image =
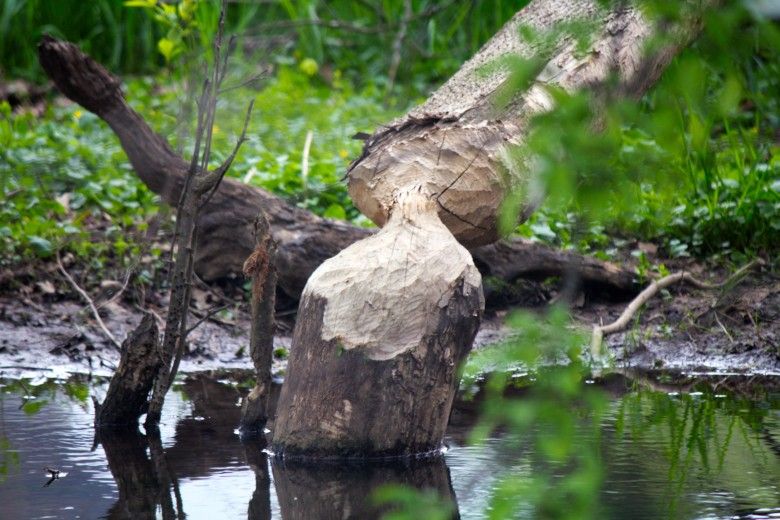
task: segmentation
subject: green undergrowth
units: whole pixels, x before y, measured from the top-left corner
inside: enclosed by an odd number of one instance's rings
[[[780,227],[780,32],[776,23],[750,14],[736,4],[709,13],[702,36],[671,63],[656,86],[639,101],[609,99],[606,104],[590,95],[555,92],[558,109],[535,119],[526,147],[514,151],[522,160],[531,157],[548,196],[541,208],[514,232],[558,247],[573,248],[607,258],[618,258],[639,241],[656,243],[663,257],[692,257],[739,263],[752,256],[776,257]],[[507,216],[517,214],[509,200]]]
[[[57,250],[68,251],[100,268],[106,262],[128,263],[139,254],[146,226],[159,209],[159,199],[136,177],[113,132],[100,119],[76,105],[49,104],[42,116],[12,113],[7,103],[0,106],[0,263],[7,265],[33,258],[50,258]],[[362,142],[350,138],[358,131],[368,131],[397,114],[383,107],[377,91],[368,87],[357,93],[348,82],[337,78],[330,85],[295,68],[281,68],[259,91],[246,88],[233,90],[220,101],[214,130],[213,163],[217,164],[230,152],[239,134],[248,100],[256,99],[247,138],[228,175],[271,191],[298,205],[328,217],[366,223],[349,201],[343,177],[350,160],[358,156]],[[128,99],[157,132],[170,138],[175,148],[179,91],[162,77],[128,80],[126,87]],[[302,167],[304,146],[308,132],[312,135],[308,155],[308,172],[304,177]],[[159,247],[148,252],[159,256]]]
[[[512,229],[513,233],[559,247],[575,249],[606,259],[622,260],[629,249],[639,258],[640,269],[652,269],[636,242],[652,242],[660,246],[659,257],[690,256],[735,264],[753,256],[776,257],[780,227],[780,59],[774,26],[744,25],[738,46],[718,39],[721,32],[715,18],[712,31],[677,58],[656,87],[638,103],[612,100],[602,108],[603,131],[593,132],[593,101],[584,95],[566,96],[557,92],[558,110],[536,119],[526,152],[534,156],[549,196],[528,222]],[[7,105],[0,107],[0,263],[7,265],[50,256],[57,250],[69,251],[99,268],[108,262],[125,264],[141,253],[145,230],[160,204],[135,176],[113,133],[101,120],[76,106],[52,103],[41,116],[12,113]],[[350,138],[358,132],[371,132],[422,98],[404,99],[402,103],[387,103],[385,79],[379,73],[356,88],[346,67],[335,67],[336,58],[311,59],[312,51],[302,47],[283,57],[274,57],[275,73],[249,86],[231,90],[219,101],[212,164],[218,164],[230,151],[240,131],[248,101],[256,100],[247,139],[228,175],[269,190],[314,213],[363,225],[371,224],[351,205],[343,178],[350,161],[359,155],[361,142]],[[179,77],[165,72],[128,80],[126,88],[130,102],[154,128],[178,147],[177,116],[181,99],[188,97]],[[236,59],[226,86],[236,85],[256,71],[257,63]],[[151,247],[150,255],[159,255],[160,247]],[[300,46],[310,45],[311,39],[301,39]],[[309,154],[303,154],[310,133]],[[510,217],[517,209],[508,203]]]

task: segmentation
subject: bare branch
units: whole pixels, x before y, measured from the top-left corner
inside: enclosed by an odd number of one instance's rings
[[[233,150],[226,160],[218,167],[215,170],[208,172],[198,179],[198,183],[195,187],[195,194],[200,195],[210,191],[208,195],[201,204],[201,207],[205,206],[209,201],[232,164],[241,146],[246,140],[246,134],[254,104],[254,100],[251,100],[248,106],[241,134],[235,145]]]
[[[90,308],[95,319],[104,334],[115,347],[119,350],[121,349],[121,344],[113,335],[106,326],[99,314],[97,307],[92,299],[85,290],[81,288],[67,271],[62,263],[59,253],[57,250],[56,257],[57,264],[60,271],[72,287],[86,302]]]
[[[218,91],[220,95],[230,91],[238,89],[250,84],[260,79],[266,75],[267,71],[263,71],[251,76],[238,84],[223,88]]]
[[[302,20],[286,20],[268,23],[259,25],[257,33],[245,33],[250,36],[257,34],[264,35],[270,30],[279,29],[292,29],[300,27],[313,26],[317,26],[337,30],[341,30],[361,34],[374,34],[387,31],[391,28],[385,25],[365,26],[339,20],[304,19]]]
[[[228,304],[216,305],[205,314],[196,322],[184,332],[187,337],[192,332],[199,326],[206,321],[210,319],[215,315],[228,307]]]

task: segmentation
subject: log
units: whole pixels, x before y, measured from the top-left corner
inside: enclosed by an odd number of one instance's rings
[[[641,50],[655,31],[639,11],[621,4],[610,12],[587,0],[568,2],[535,0],[520,12],[457,74],[421,106],[368,138],[362,155],[349,169],[349,189],[356,206],[382,228],[375,236],[360,240],[321,265],[311,276],[301,298],[285,383],[278,404],[272,449],[282,458],[379,457],[405,456],[435,450],[442,439],[457,385],[456,370],[469,351],[483,312],[482,280],[465,246],[489,245],[497,240],[499,207],[512,184],[504,182],[506,147],[521,142],[531,115],[552,108],[552,99],[543,85],[553,84],[568,90],[604,83],[616,74],[623,94],[640,94],[658,75],[638,81],[637,75],[647,71]],[[599,24],[589,52],[579,58],[573,42],[561,37],[534,85],[500,110],[492,104],[492,94],[507,79],[507,70],[485,76],[476,72],[506,52],[535,60],[538,50],[518,41],[520,23],[542,32],[571,21],[587,21]],[[649,58],[662,69],[674,53]]]
[[[226,178],[207,206],[200,213],[196,273],[207,282],[241,277],[244,261],[253,251],[253,221],[261,209],[266,212],[277,247],[278,285],[281,293],[280,303],[297,302],[308,278],[321,263],[356,241],[369,236],[376,231],[342,222],[321,218],[259,188]],[[122,93],[120,81],[71,43],[44,36],[38,48],[40,64],[62,94],[104,119],[117,134],[126,153],[140,179],[165,202],[173,206],[177,204],[188,164],[175,153],[163,137],[153,131],[138,113],[129,106]],[[554,249],[538,244],[514,239],[501,244],[471,250],[483,274],[497,276],[510,275],[505,281],[510,283],[518,276],[537,273],[559,276],[581,265],[595,266],[579,273],[584,283],[610,287],[621,293],[637,291],[633,271],[568,252],[559,257]]]

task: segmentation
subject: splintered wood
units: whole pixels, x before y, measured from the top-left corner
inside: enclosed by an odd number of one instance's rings
[[[321,265],[312,275],[304,291],[303,298],[317,297],[326,301],[322,326],[322,341],[336,341],[344,350],[360,350],[369,360],[386,360],[417,347],[436,324],[430,318],[448,305],[455,286],[461,284],[464,292],[481,292],[481,277],[468,251],[458,243],[437,216],[435,201],[422,195],[418,186],[398,194],[398,203],[387,225],[375,235],[357,242]]]

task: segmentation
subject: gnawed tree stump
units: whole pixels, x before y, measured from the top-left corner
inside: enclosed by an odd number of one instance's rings
[[[469,350],[479,324],[483,302],[481,284],[469,253],[460,245],[479,246],[497,241],[499,208],[512,185],[507,178],[529,176],[529,172],[509,172],[512,166],[505,160],[507,147],[521,142],[533,115],[553,107],[548,85],[571,91],[597,85],[605,86],[614,75],[621,95],[639,95],[646,89],[687,39],[681,38],[648,57],[642,52],[655,29],[638,10],[620,3],[610,12],[591,0],[566,1],[536,0],[521,11],[442,87],[426,103],[371,136],[349,172],[349,191],[357,207],[383,229],[375,236],[361,240],[321,265],[308,281],[300,303],[286,379],[277,408],[273,447],[281,457],[366,457],[406,455],[435,449],[441,443],[457,384],[456,369]],[[490,74],[479,74],[480,69],[507,53],[539,62],[539,73],[533,85],[499,108],[492,95],[507,81],[510,72],[502,67]],[[573,20],[594,25],[595,30],[589,53],[575,53],[575,41],[559,33],[545,52],[520,40],[521,23],[541,35]]]
[[[297,301],[311,273],[324,261],[358,240],[372,235],[374,231],[346,223],[321,218],[259,188],[226,177],[219,189],[201,212],[198,225],[199,234],[195,270],[202,279],[210,281],[241,276],[244,261],[253,251],[253,222],[260,210],[266,212],[277,247],[278,288],[285,297],[279,300]],[[122,93],[120,81],[71,43],[45,37],[39,45],[39,59],[42,67],[63,95],[99,116],[114,130],[140,179],[171,206],[177,206],[188,165],[170,146],[163,137],[153,131],[140,115],[129,106]],[[505,243],[471,249],[478,265],[494,276],[510,275],[504,281],[510,283],[518,276],[543,274],[560,276],[571,270],[579,275],[584,283],[604,286],[622,292],[634,293],[637,289],[633,271],[569,252],[562,253],[544,245],[513,239]],[[370,140],[366,149],[372,149],[376,140]],[[355,170],[366,161],[366,157],[356,163]],[[579,265],[592,266],[580,272]]]
[[[467,250],[458,243],[438,218],[435,205],[415,187],[401,192],[389,223],[375,235],[354,244],[320,266],[311,277],[301,299],[285,384],[282,388],[274,427],[273,450],[284,457],[353,457],[406,455],[439,449],[458,384],[457,369],[472,346],[484,305],[480,276]]]

